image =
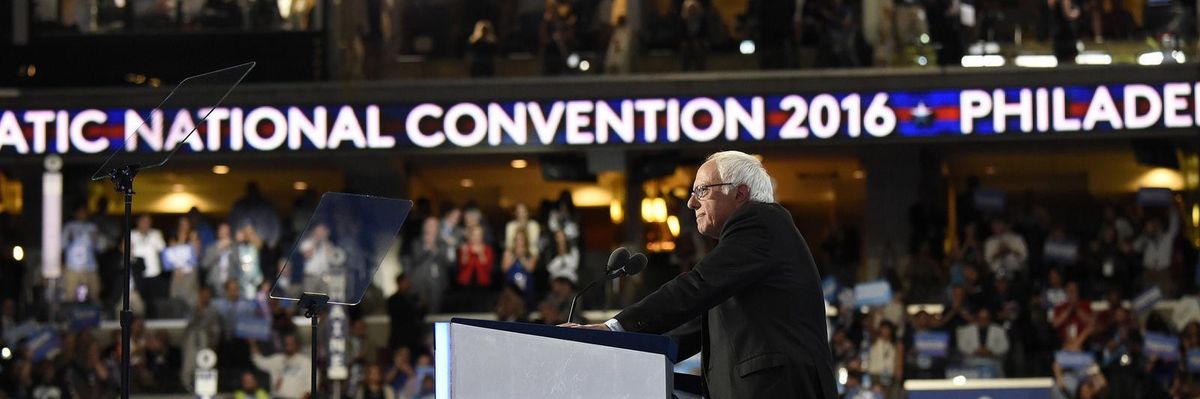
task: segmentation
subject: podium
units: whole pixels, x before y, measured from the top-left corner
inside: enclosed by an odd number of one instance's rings
[[[435,323],[436,398],[672,398],[674,390],[673,364],[676,360],[677,350],[675,343],[666,336],[635,333],[589,330],[540,325],[454,318],[448,323]]]

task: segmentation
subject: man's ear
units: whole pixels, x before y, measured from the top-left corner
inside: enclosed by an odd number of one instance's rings
[[[742,202],[749,202],[750,198],[750,188],[746,185],[738,185],[736,191],[735,200]]]

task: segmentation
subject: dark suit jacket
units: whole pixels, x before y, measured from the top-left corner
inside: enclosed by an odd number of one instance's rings
[[[619,313],[615,318],[626,331],[660,334],[669,333],[680,341],[680,358],[689,357],[699,351],[702,355],[703,373],[709,398],[818,398],[833,399],[837,397],[832,358],[828,342],[824,302],[818,274],[807,244],[793,223],[790,215],[781,205],[750,202],[735,211],[726,223],[717,246],[689,272],[675,278],[642,300]]]

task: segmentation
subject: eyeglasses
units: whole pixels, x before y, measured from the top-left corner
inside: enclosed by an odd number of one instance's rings
[[[709,196],[712,187],[717,187],[722,186],[733,185],[737,183],[716,183],[712,184],[698,186],[692,189],[691,194],[694,198],[699,199],[705,199]]]

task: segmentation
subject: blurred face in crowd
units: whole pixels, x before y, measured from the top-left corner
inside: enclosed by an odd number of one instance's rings
[[[484,237],[482,228],[476,226],[469,229],[469,234],[468,238],[470,243],[473,245],[483,245]]]
[[[929,328],[930,322],[930,314],[924,311],[919,311],[914,317],[914,327],[919,330],[925,330]]]
[[[472,209],[464,212],[464,224],[467,226],[478,226],[481,224],[482,214],[478,209]]]
[[[1152,235],[1159,234],[1162,230],[1162,225],[1160,220],[1156,218],[1152,218],[1147,221],[1145,225],[1145,232]]]
[[[432,357],[427,354],[421,354],[418,358],[416,364],[419,367],[427,367],[432,365]]]
[[[1008,229],[1007,224],[1003,221],[998,219],[992,221],[991,226],[992,234],[998,236],[1007,233]]]
[[[228,280],[225,285],[225,294],[226,298],[230,301],[234,301],[238,300],[240,293],[239,287],[238,283],[234,280]]]
[[[81,220],[79,221],[86,220],[88,216],[88,215],[87,211],[85,207],[80,207],[75,210],[74,215],[75,220]]]
[[[980,326],[988,326],[992,323],[991,316],[991,312],[987,308],[983,308],[978,311],[976,318],[976,323]]]
[[[528,240],[527,235],[524,230],[518,230],[514,237],[513,241],[514,253],[518,256],[525,256],[528,252]]]
[[[422,228],[423,237],[427,239],[432,239],[438,236],[439,232],[439,220],[435,217],[427,217],[424,222]]]
[[[393,361],[394,366],[409,365],[411,362],[411,353],[409,347],[401,347],[395,351]]]
[[[137,229],[144,232],[150,230],[152,226],[152,221],[151,217],[147,214],[143,214],[138,218],[137,225]]]
[[[703,164],[698,170],[693,186],[693,192],[708,191],[700,195],[704,198],[699,198],[694,194],[688,201],[688,207],[696,212],[697,226],[701,234],[713,238],[719,238],[726,222],[735,209],[749,201],[749,189],[743,185],[738,185],[729,190],[730,186],[710,186],[716,184],[729,183],[721,180],[716,163],[711,161]]]
[[[1074,282],[1070,282],[1066,284],[1065,290],[1068,300],[1073,303],[1078,301],[1078,285]]]
[[[295,355],[298,351],[298,344],[295,336],[289,335],[284,337],[284,351],[287,356],[291,356]]]
[[[879,327],[879,339],[885,341],[891,341],[893,337],[894,331],[893,333],[893,328],[890,323],[882,323]]]
[[[963,233],[964,235],[964,241],[975,241],[977,238],[977,228],[974,223],[970,223],[966,225],[965,224]]]
[[[258,383],[253,373],[249,372],[244,372],[241,378],[241,387],[243,391],[256,391],[258,388]]]
[[[1048,274],[1048,282],[1050,287],[1062,287],[1062,280],[1061,276],[1057,270],[1051,269]]]
[[[446,223],[452,226],[457,225],[461,221],[462,215],[462,211],[457,208],[452,209],[445,215]]]
[[[207,287],[202,287],[197,294],[197,308],[207,308],[211,300],[212,294],[212,290]]]
[[[232,240],[231,226],[227,223],[221,223],[217,229],[217,238],[220,240]]]
[[[963,269],[963,275],[965,280],[972,283],[976,282],[978,279],[978,272],[976,268],[971,265],[966,265]]]
[[[1119,325],[1123,325],[1127,324],[1130,320],[1130,314],[1128,309],[1122,308],[1117,308],[1114,313],[1113,318],[1115,324]]]
[[[318,224],[314,226],[312,233],[312,238],[317,241],[325,241],[329,239],[329,231],[328,227],[324,224]]]
[[[529,212],[527,206],[524,204],[517,204],[515,207],[514,212],[516,220],[521,221],[527,221],[529,217]]]
[[[383,378],[381,370],[378,365],[372,365],[367,369],[366,379],[366,383],[371,386],[378,386],[382,384],[382,380]]]

